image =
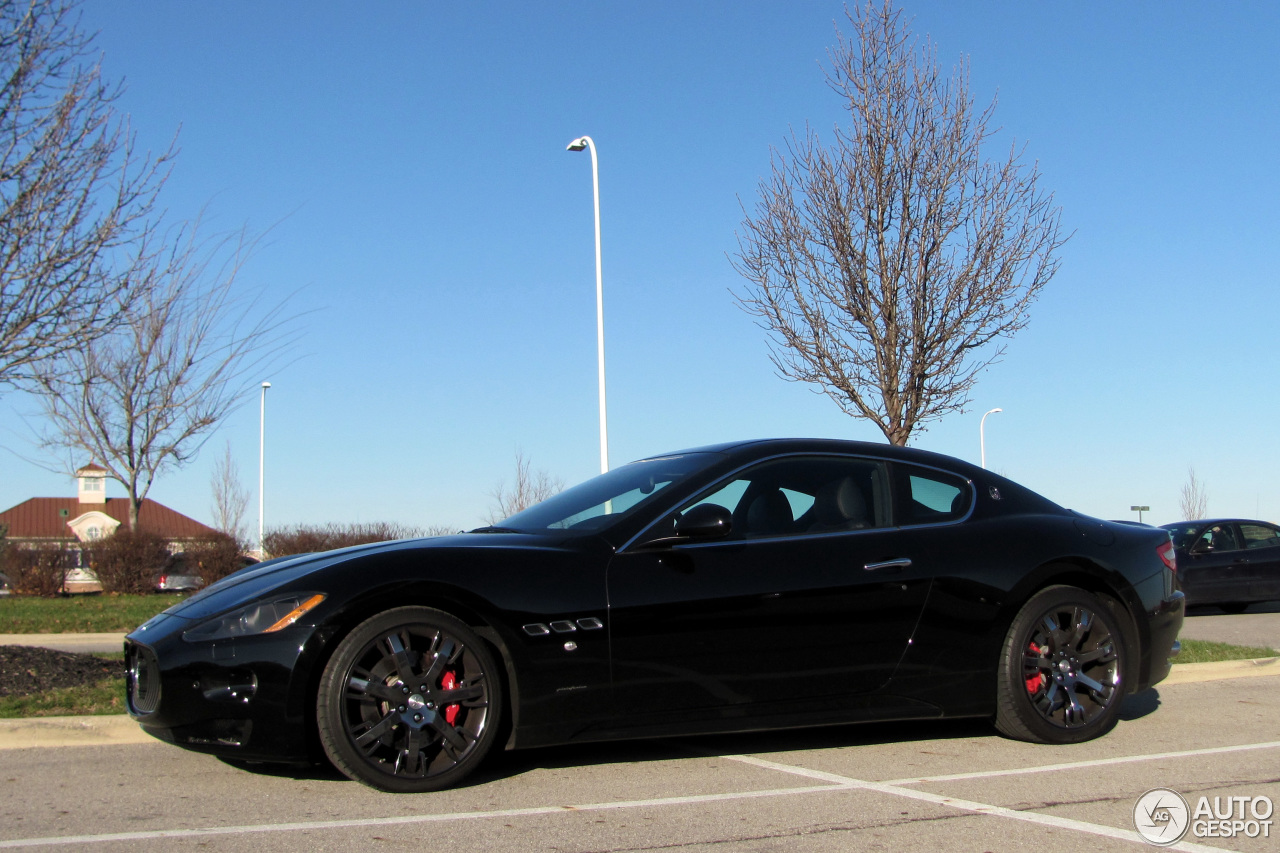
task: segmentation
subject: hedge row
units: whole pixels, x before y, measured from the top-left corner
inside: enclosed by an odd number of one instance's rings
[[[437,532],[395,523],[377,523],[351,524],[344,525],[332,523],[320,526],[297,525],[272,529],[264,535],[263,547],[268,556],[277,557],[330,550],[357,545],[417,537]]]
[[[87,546],[73,541],[43,544],[35,547],[21,547],[10,541],[0,550],[0,567],[9,577],[13,593],[40,596],[54,596],[63,591],[67,574],[78,566],[87,566],[95,575],[106,593],[142,594],[154,589],[154,578],[165,566],[171,555],[167,540],[144,530],[135,532],[120,528],[112,535]],[[199,575],[210,584],[243,566],[242,547],[233,537],[219,533],[187,545],[184,572]]]
[[[8,574],[14,593],[50,597],[64,591],[66,575],[78,566],[88,566],[98,578],[104,592],[136,594],[153,590],[155,577],[172,557],[167,540],[141,529],[135,532],[123,528],[87,547],[73,540],[27,548],[0,539],[0,570]],[[418,527],[381,522],[357,524],[296,525],[269,530],[264,537],[264,549],[270,558],[330,550],[356,545],[455,532],[451,529]],[[186,544],[181,573],[199,575],[208,585],[245,566],[245,544],[228,535],[220,533]]]

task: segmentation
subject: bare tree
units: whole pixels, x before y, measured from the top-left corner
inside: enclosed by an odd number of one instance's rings
[[[225,446],[223,455],[215,462],[211,482],[213,497],[213,526],[237,540],[244,539],[243,521],[250,497],[248,490],[241,483],[237,464],[232,454],[229,440]]]
[[[198,239],[198,225],[190,225],[178,234],[169,252],[141,272],[157,282],[124,315],[123,325],[111,334],[63,356],[56,370],[38,377],[43,391],[41,402],[50,427],[43,437],[44,448],[66,452],[65,465],[74,470],[87,454],[125,486],[130,501],[129,526],[136,530],[139,508],[159,473],[189,463],[225,416],[248,399],[249,377],[271,360],[292,340],[291,318],[282,319],[280,306],[264,311],[257,300],[242,301],[232,288],[249,248],[242,234],[210,243]]]
[[[1188,481],[1182,488],[1180,495],[1179,506],[1184,520],[1195,520],[1207,518],[1207,491],[1203,482],[1199,480],[1193,467],[1188,468]]]
[[[135,150],[135,139],[112,107],[121,89],[104,82],[91,47],[92,37],[78,30],[74,0],[0,0],[0,387],[32,380],[35,366],[110,331],[153,280],[136,272],[148,262],[151,212],[173,149],[154,159]]]
[[[516,450],[516,471],[513,483],[509,486],[504,482],[500,483],[490,494],[494,501],[488,519],[490,524],[494,524],[564,490],[564,483],[562,479],[554,477],[542,470],[532,473],[529,460],[525,458],[522,451]]]
[[[749,283],[737,301],[770,332],[771,359],[783,378],[814,383],[848,414],[873,420],[892,444],[903,445],[925,422],[964,408],[978,374],[1004,353],[1004,341],[1027,324],[1029,307],[1059,267],[1054,253],[1065,241],[1052,195],[1038,190],[1038,168],[1024,165],[1017,146],[996,160],[984,158],[996,130],[990,123],[996,103],[977,111],[968,90],[968,64],[962,60],[948,77],[940,73],[933,44],[916,42],[899,12],[887,1],[846,11],[853,30],[850,38],[840,33],[825,78],[848,112],[848,125],[836,128],[829,148],[811,127],[771,154],[771,174],[761,182],[754,213],[745,211],[733,266]]]

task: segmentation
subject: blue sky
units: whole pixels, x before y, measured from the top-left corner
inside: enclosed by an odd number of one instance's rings
[[[735,231],[777,144],[807,122],[829,137],[842,105],[824,86],[820,65],[843,13],[840,2],[428,3],[188,3],[88,0],[83,21],[97,32],[106,75],[127,82],[122,102],[143,145],[161,150],[179,128],[181,153],[164,199],[171,216],[269,232],[240,283],[306,310],[293,362],[258,379],[194,464],[159,479],[150,496],[197,519],[210,520],[212,462],[229,440],[245,482],[256,494],[259,379],[272,381],[267,404],[266,525],[356,520],[470,527],[482,522],[519,447],[535,466],[572,484],[598,471],[593,228],[589,156],[564,151],[571,138],[591,134],[600,153],[610,445],[613,464],[658,452],[735,438],[804,435],[883,440],[872,423],[849,419],[826,397],[774,375],[763,332],[732,301]],[[1025,142],[1074,234],[1026,329],[978,383],[968,412],[933,424],[913,445],[978,461],[980,414],[1002,406],[987,422],[987,464],[1060,503],[1105,518],[1134,518],[1130,504],[1151,505],[1146,521],[1178,521],[1178,494],[1192,465],[1209,490],[1209,513],[1280,519],[1275,251],[1280,242],[1280,97],[1274,65],[1280,6],[1270,2],[911,2],[901,4],[947,65],[967,55],[977,101],[998,95],[1002,143]],[[0,505],[75,492],[68,477],[43,470],[28,435],[40,425],[32,400],[10,393],[0,400]]]

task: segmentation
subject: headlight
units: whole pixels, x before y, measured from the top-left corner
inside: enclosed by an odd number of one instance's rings
[[[325,599],[325,594],[294,593],[289,595],[263,600],[222,615],[185,631],[182,636],[184,640],[191,642],[209,641],[276,632],[290,626]]]

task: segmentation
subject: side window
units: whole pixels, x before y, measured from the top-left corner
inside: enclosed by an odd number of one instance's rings
[[[729,510],[733,517],[732,540],[858,530],[887,526],[889,522],[889,496],[885,466],[878,461],[849,457],[797,456],[770,461],[738,474],[729,482],[719,484],[681,509],[681,514],[701,504],[717,504]]]
[[[1201,550],[1211,550],[1217,552],[1233,551],[1241,548],[1232,525],[1223,524],[1210,526],[1202,533],[1199,542]]]
[[[945,472],[912,466],[899,466],[899,478],[903,492],[902,508],[904,525],[935,524],[958,520],[968,514],[973,502],[973,489],[966,479]]]
[[[1267,525],[1253,524],[1240,524],[1239,526],[1245,549],[1252,549],[1270,547],[1280,547],[1280,530]]]
[[[707,504],[716,504],[734,512],[742,500],[743,495],[750,484],[750,480],[738,478],[734,480],[683,508],[682,512],[686,512],[696,506]]]

